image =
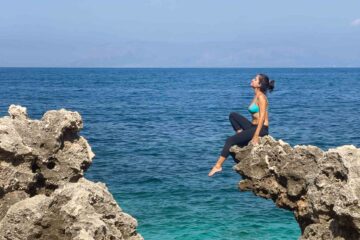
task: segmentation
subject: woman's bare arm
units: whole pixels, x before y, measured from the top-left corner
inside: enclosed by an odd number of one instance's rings
[[[264,95],[260,95],[258,98],[258,104],[260,109],[259,114],[259,118],[257,128],[254,134],[253,138],[257,138],[259,136],[260,132],[265,120],[265,116],[266,108],[267,103]]]

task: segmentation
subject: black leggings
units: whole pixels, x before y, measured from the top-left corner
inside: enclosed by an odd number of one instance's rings
[[[257,125],[251,123],[251,122],[241,115],[235,112],[231,112],[229,116],[229,119],[231,123],[234,130],[236,131],[242,129],[242,131],[228,138],[225,143],[223,149],[220,155],[226,158],[227,158],[230,154],[229,150],[232,145],[245,146],[250,142],[253,137],[257,127]],[[268,134],[268,126],[263,125],[260,131],[259,136],[269,135]],[[233,153],[232,156],[235,160]]]

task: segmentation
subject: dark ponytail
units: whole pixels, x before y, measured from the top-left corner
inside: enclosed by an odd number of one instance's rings
[[[269,87],[268,88],[269,92],[272,92],[274,90],[275,84],[275,80],[270,80],[269,83]]]
[[[271,92],[274,90],[275,85],[275,81],[273,80],[269,81],[269,77],[267,75],[263,74],[258,74],[259,80],[261,87],[260,85],[260,89],[265,95],[268,89],[270,93]]]

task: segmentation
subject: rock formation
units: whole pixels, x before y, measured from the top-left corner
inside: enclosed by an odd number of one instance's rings
[[[297,145],[293,147],[281,140],[276,140],[269,135],[260,138],[260,143],[256,145],[250,144],[242,148],[235,146],[231,148],[237,163],[233,168],[244,178],[239,183],[239,188],[244,191],[251,190],[254,194],[274,201],[278,207],[293,211],[302,232],[300,239],[319,240],[342,239],[351,240],[360,239],[360,150],[351,144],[324,151],[315,146],[307,145]]]
[[[28,118],[26,108],[20,106],[10,105],[9,110],[9,116],[0,118],[0,239],[41,239],[46,240],[75,239],[80,240],[101,239],[108,240],[127,239],[131,240],[144,239],[136,232],[137,220],[122,211],[107,188],[105,184],[92,182],[84,178],[83,174],[91,164],[94,155],[89,145],[85,139],[78,135],[83,126],[81,116],[76,112],[71,112],[64,109],[46,112],[40,120],[32,120]]]

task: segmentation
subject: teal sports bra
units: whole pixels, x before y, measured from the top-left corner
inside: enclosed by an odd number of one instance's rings
[[[259,106],[254,102],[248,107],[248,111],[252,114],[256,113],[260,111]],[[267,112],[268,110],[268,104],[266,110]],[[267,101],[267,98],[266,99]]]

